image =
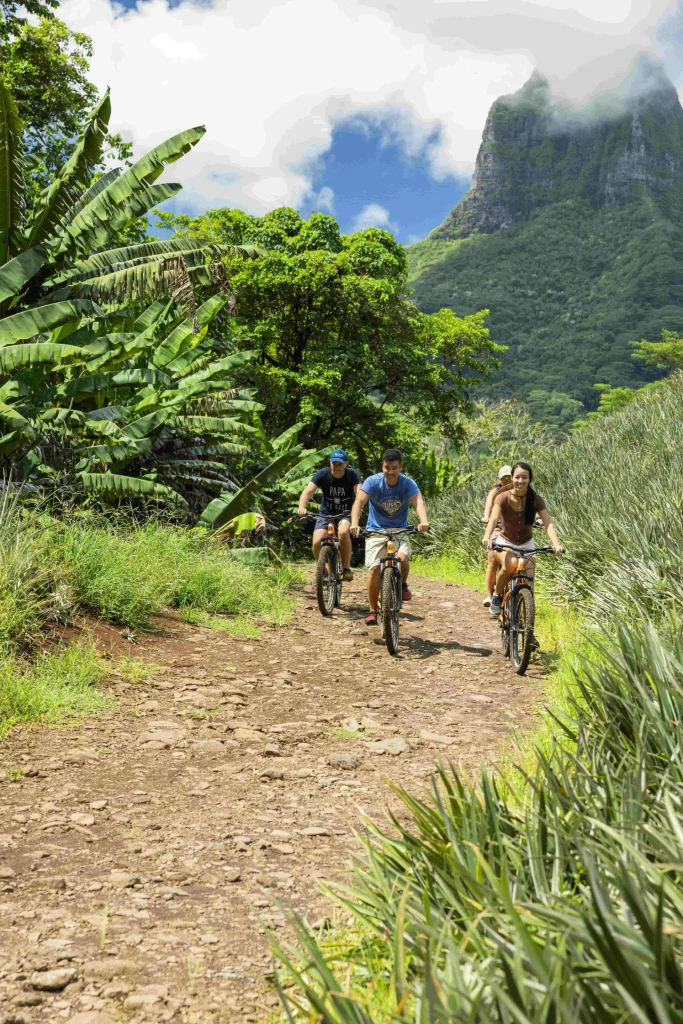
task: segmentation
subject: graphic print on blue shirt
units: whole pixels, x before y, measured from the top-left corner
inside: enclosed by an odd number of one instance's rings
[[[407,528],[410,498],[419,492],[419,488],[413,479],[406,475],[400,474],[397,483],[394,487],[388,487],[383,473],[378,473],[367,478],[362,485],[362,490],[369,495],[369,508],[367,526],[368,531],[392,528]]]
[[[344,474],[341,478],[335,478],[330,468],[326,467],[315,473],[311,481],[322,491],[323,499],[320,505],[319,516],[336,515],[346,512],[350,513],[351,507],[355,499],[354,486],[360,483],[360,476],[356,470],[347,467]]]

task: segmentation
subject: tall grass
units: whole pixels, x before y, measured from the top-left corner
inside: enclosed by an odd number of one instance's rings
[[[576,607],[593,629],[577,631],[570,654],[602,625],[599,647],[592,640],[588,660],[572,666],[570,683],[532,764],[520,767],[524,787],[510,785],[506,777],[484,773],[470,782],[452,768],[440,770],[430,797],[419,799],[399,788],[404,812],[385,827],[369,824],[364,854],[355,861],[349,884],[335,893],[360,926],[384,943],[385,957],[372,961],[387,993],[380,1007],[365,998],[368,954],[342,940],[327,950],[301,927],[302,953],[280,952],[295,977],[297,994],[286,998],[291,1013],[328,1024],[358,1024],[389,1019],[492,1024],[645,1024],[680,1024],[683,1020],[683,631],[681,624],[683,461],[679,441],[683,419],[683,380],[679,376],[609,419],[587,428],[537,465],[539,485],[568,545],[568,559],[544,563],[543,577],[576,628]],[[438,530],[438,548],[455,554],[465,569],[479,567],[481,481],[446,496],[429,518]]]
[[[273,623],[283,623],[291,613],[292,601],[286,591],[298,577],[289,567],[253,568],[231,558],[229,552],[202,532],[195,532],[156,521],[139,524],[85,517],[76,524],[67,521],[57,522],[43,534],[44,559],[60,568],[79,603],[111,621],[133,628],[148,627],[152,616],[169,607],[178,609],[183,616],[195,622],[198,613],[258,618]]]

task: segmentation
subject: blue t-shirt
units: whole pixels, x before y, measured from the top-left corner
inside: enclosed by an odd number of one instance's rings
[[[419,488],[413,479],[401,473],[397,483],[394,487],[387,486],[383,473],[378,473],[367,478],[362,485],[362,490],[369,495],[369,510],[366,528],[370,531],[392,528],[407,528],[410,498],[419,492]]]

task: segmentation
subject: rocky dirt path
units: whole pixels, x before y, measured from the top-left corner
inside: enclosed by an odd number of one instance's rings
[[[156,668],[143,682],[131,686],[112,676],[113,710],[65,729],[18,729],[0,745],[4,777],[0,787],[0,1021],[106,1024],[173,1020],[189,1024],[259,1020],[277,1000],[264,981],[271,962],[262,927],[284,928],[278,900],[299,910],[312,922],[330,909],[317,891],[318,878],[339,876],[354,846],[361,808],[380,820],[391,800],[383,775],[417,792],[425,786],[438,759],[450,759],[471,770],[492,759],[511,728],[529,726],[540,691],[539,669],[520,680],[499,653],[498,632],[473,592],[446,583],[414,579],[414,602],[404,607],[401,656],[393,660],[359,619],[364,613],[364,573],[358,573],[333,621],[320,618],[309,584],[304,588],[294,622],[286,628],[264,628],[259,638],[243,639],[165,619],[163,635],[147,637],[135,651]],[[119,632],[111,630],[111,643],[123,644]]]

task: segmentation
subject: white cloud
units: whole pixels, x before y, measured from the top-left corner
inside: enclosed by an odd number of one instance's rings
[[[394,234],[398,232],[398,226],[391,221],[389,210],[377,203],[371,203],[367,205],[357,214],[352,223],[351,232],[360,231],[370,227],[377,227],[390,231]]]
[[[330,214],[334,214],[334,191],[328,186],[324,186],[318,192],[313,201],[313,205],[318,212],[325,212]]]
[[[611,80],[639,48],[653,50],[655,28],[669,8],[672,0],[450,0],[240,0],[186,0],[171,8],[166,0],[142,0],[130,11],[106,0],[65,0],[60,13],[73,28],[91,34],[95,49],[91,73],[98,87],[112,86],[113,128],[134,141],[137,153],[186,127],[205,122],[208,132],[197,148],[172,169],[171,177],[184,183],[183,205],[200,210],[216,204],[234,204],[258,213],[284,203],[296,206],[308,199],[321,209],[334,198],[312,191],[313,168],[330,145],[335,122],[358,115],[384,126],[412,154],[427,144],[435,176],[471,171],[488,108],[497,96],[519,89],[536,64],[551,71],[574,93],[579,71],[581,90]]]

